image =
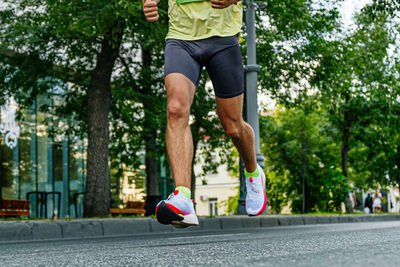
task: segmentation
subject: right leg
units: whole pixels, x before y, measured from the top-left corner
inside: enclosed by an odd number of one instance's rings
[[[174,180],[175,187],[184,186],[190,189],[191,175],[191,167],[193,155],[193,142],[189,124],[190,108],[193,100],[196,87],[191,80],[184,75],[179,73],[171,73],[166,76],[165,81],[167,96],[167,121],[166,142],[168,153],[170,163]]]
[[[176,190],[165,200],[159,203],[156,210],[157,220],[163,224],[171,224],[176,227],[181,228],[191,226],[198,225],[198,219],[195,213],[193,203],[189,198],[182,193],[185,188],[190,189],[191,173],[191,168],[193,153],[193,143],[189,123],[190,107],[192,103],[196,87],[191,80],[184,75],[179,73],[170,73],[165,77],[165,82],[167,93],[167,121],[166,142],[170,164],[172,171]]]
[[[196,87],[200,77],[200,73],[201,69],[200,65],[193,56],[191,47],[191,43],[180,40],[168,39],[166,43],[164,71],[167,96],[167,120],[166,143],[170,164],[176,189],[167,199],[160,202],[157,206],[156,210],[157,220],[163,224],[171,224],[178,228],[198,225],[198,219],[195,212],[193,203],[190,199],[191,168],[193,155],[193,142],[189,124],[190,108],[193,100]]]

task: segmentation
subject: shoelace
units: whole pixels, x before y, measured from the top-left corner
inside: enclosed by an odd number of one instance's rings
[[[168,196],[167,200],[169,200],[174,196],[174,192],[173,192]]]
[[[257,196],[255,195],[259,193],[259,191],[258,193],[256,182],[255,184],[254,177],[252,182],[249,181],[248,184],[251,185],[247,188],[250,190],[255,193],[256,193],[256,194],[249,194],[249,198],[252,199],[257,198]]]

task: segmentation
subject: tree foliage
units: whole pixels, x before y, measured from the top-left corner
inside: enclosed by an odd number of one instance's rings
[[[337,7],[337,1],[328,1],[324,4],[311,1],[301,0],[294,1],[264,1],[260,4],[263,8],[257,9],[257,61],[261,66],[261,70],[259,74],[261,93],[268,94],[281,104],[290,105],[294,105],[297,103],[303,103],[308,92],[312,90],[307,82],[311,79],[313,72],[320,57],[319,52],[326,42],[326,40],[335,34],[339,27],[339,13]]]
[[[340,147],[337,143],[339,132],[330,124],[328,113],[324,110],[307,111],[300,108],[285,109],[281,108],[273,115],[261,117],[262,152],[266,156],[267,174],[269,186],[268,190],[269,202],[272,210],[279,213],[284,206],[290,205],[292,212],[302,212],[303,188],[303,177],[305,188],[305,208],[303,212],[328,211],[341,211],[341,205],[348,191],[348,185],[345,178],[341,173],[339,161]],[[305,174],[303,169],[306,165]]]
[[[293,211],[331,211],[338,210],[349,185],[361,189],[400,182],[400,136],[399,75],[400,69],[397,37],[399,29],[396,19],[399,9],[399,2],[375,0],[354,18],[355,27],[345,32],[341,26],[338,8],[342,1],[272,0],[256,1],[257,59],[262,68],[259,74],[260,93],[267,94],[283,107],[272,115],[261,119],[262,149],[266,156],[271,205],[277,213],[289,202]],[[160,21],[148,24],[142,13],[140,1],[116,0],[70,0],[4,0],[0,12],[0,101],[13,95],[20,104],[30,107],[38,95],[49,95],[57,87],[65,89],[62,95],[64,104],[57,109],[58,114],[78,122],[70,126],[70,131],[80,134],[100,133],[94,140],[108,140],[107,128],[111,125],[110,144],[103,145],[95,154],[108,155],[109,146],[114,186],[123,174],[123,166],[137,171],[145,160],[147,167],[147,193],[157,195],[157,167],[162,159],[166,165],[165,132],[165,96],[162,71],[164,39],[167,29],[167,0],[159,3]],[[191,123],[197,163],[202,158],[204,174],[214,169],[223,161],[232,164],[231,155],[232,143],[225,137],[216,115],[213,94],[204,77],[193,101]],[[88,180],[94,182],[100,178],[105,185],[101,193],[102,209],[97,215],[104,215],[108,207],[108,159],[102,158],[102,168],[88,163],[88,169],[99,169],[99,173],[89,174]],[[101,114],[89,108],[96,98],[98,110],[105,109]],[[215,161],[217,152],[221,162]],[[96,192],[90,191],[93,200]],[[101,117],[101,124],[95,121]]]
[[[400,11],[400,2],[397,0],[372,0],[372,4],[368,5],[364,8],[364,12],[365,12],[373,16],[378,16],[381,14],[387,14],[393,17],[395,16],[398,11]]]
[[[127,1],[102,1],[98,0],[80,1],[37,1],[5,1],[6,7],[1,11],[2,39],[1,47],[3,55],[1,63],[0,79],[8,95],[14,95],[20,103],[30,104],[37,94],[46,94],[58,83],[70,82],[69,90],[65,95],[65,104],[60,110],[64,116],[75,116],[87,133],[89,142],[86,187],[85,216],[103,216],[109,214],[110,200],[110,182],[108,160],[109,123],[108,118],[112,102],[111,88],[115,88],[121,78],[120,47],[126,48],[136,41],[138,29],[150,28],[143,18],[140,2]],[[146,36],[151,38],[158,30],[156,24],[153,30]]]
[[[161,160],[167,158],[164,142],[165,134],[165,107],[166,99],[163,84],[163,56],[164,40],[167,29],[167,1],[159,2],[160,18],[157,23],[148,23],[144,18],[140,2],[122,0],[104,1],[98,0],[76,1],[40,1],[8,0],[0,13],[1,36],[0,53],[0,82],[2,87],[1,98],[12,95],[23,105],[30,106],[38,95],[48,95],[55,86],[62,86],[66,89],[63,94],[64,104],[57,109],[58,114],[76,121],[69,129],[75,134],[88,134],[90,149],[92,141],[109,139],[106,125],[111,125],[110,146],[101,143],[103,147],[93,152],[88,151],[88,174],[87,185],[92,184],[99,189],[95,192],[86,192],[86,200],[91,199],[98,204],[104,200],[102,211],[91,215],[102,216],[108,214],[110,185],[108,164],[97,165],[99,155],[110,156],[112,175],[113,192],[118,195],[119,179],[123,177],[125,169],[136,170],[144,163],[146,164],[146,195],[158,196],[158,167]],[[223,151],[220,145],[230,148],[229,142],[222,136],[216,115],[210,113],[215,107],[215,102],[212,97],[212,90],[203,87],[198,90],[193,106],[193,134],[195,144],[200,143],[204,149],[198,150],[206,159],[205,169],[215,169],[218,162],[214,160],[212,152],[218,148]],[[87,107],[94,102],[99,110],[104,109],[102,116]],[[101,95],[96,91],[105,85]],[[93,131],[102,134],[91,137]],[[88,212],[95,207],[85,207]],[[107,73],[101,70],[108,66]],[[102,77],[110,77],[105,80],[100,81]],[[92,175],[91,170],[99,170]],[[204,136],[213,137],[205,140]],[[143,178],[138,173],[138,180]]]
[[[309,116],[323,109],[324,113],[318,115],[329,122],[335,143],[339,145],[340,150],[335,153],[335,174],[325,173],[318,182],[325,185],[342,181],[343,177],[347,177],[345,184],[352,185],[352,190],[374,188],[378,185],[397,183],[399,166],[398,126],[395,118],[398,118],[398,45],[396,41],[398,27],[390,12],[376,12],[372,17],[368,6],[354,18],[355,27],[345,32],[340,23],[337,10],[333,3],[326,3],[325,7],[314,9],[316,3],[298,1],[277,3],[269,1],[266,10],[259,10],[260,15],[265,14],[259,21],[258,59],[263,68],[260,74],[262,90],[269,90],[273,99],[285,106],[287,113],[298,112],[299,125],[290,124],[291,131],[298,130],[306,123]],[[314,143],[304,137],[308,134],[293,135],[292,139],[280,132],[275,132],[274,123],[270,121],[266,124],[274,134],[264,133],[265,143],[280,144],[273,147],[277,155],[285,155],[288,143],[293,145],[290,150],[294,154],[271,160],[266,164],[270,178],[270,198],[273,209],[277,211],[290,200],[294,211],[300,211],[302,194],[300,177],[304,176],[309,179],[305,186],[311,188],[307,183],[319,176],[314,170],[312,162],[308,157],[313,154],[313,150],[307,150],[308,144],[322,148],[322,144]],[[319,201],[308,196],[306,188],[307,210]],[[274,171],[276,163],[286,166],[279,172],[269,172],[268,163]],[[347,211],[351,208],[350,203],[346,203]],[[300,111],[305,112],[310,115],[302,116]],[[271,152],[266,149],[266,153],[271,157]],[[337,192],[339,199],[344,195]],[[336,210],[339,206],[339,202],[334,205]],[[341,164],[341,174],[337,173]],[[289,181],[288,174],[294,181]],[[263,26],[268,29],[262,32]],[[285,126],[283,122],[278,128]],[[340,190],[348,188],[344,185]],[[285,137],[294,142],[286,141]],[[322,207],[319,203],[317,210]],[[294,192],[295,197],[289,195]],[[272,13],[277,10],[277,14]]]

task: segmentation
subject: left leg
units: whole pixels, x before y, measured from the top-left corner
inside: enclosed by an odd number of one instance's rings
[[[232,98],[222,98],[216,97],[217,109],[218,115],[220,119],[222,125],[228,136],[230,136],[235,146],[238,150],[244,162],[246,170],[249,172],[253,172],[257,169],[257,165],[255,147],[254,132],[250,125],[243,120],[242,115],[243,98],[243,94]]]
[[[246,210],[248,215],[255,216],[260,214],[265,210],[266,206],[267,198],[265,190],[265,175],[262,169],[257,163],[256,159],[255,140],[253,129],[244,121],[242,117],[244,78],[243,64],[237,37],[233,36],[217,40],[222,43],[230,45],[224,49],[219,51],[213,55],[206,66],[212,82],[216,96],[217,110],[221,123],[226,132],[231,138],[244,162],[245,166],[246,186],[247,190],[246,199]]]
[[[226,132],[231,138],[234,144],[238,150],[243,160],[245,165],[246,187],[247,191],[246,196],[246,210],[249,216],[256,216],[262,213],[266,207],[267,198],[265,190],[265,175],[260,166],[259,167],[256,160],[255,141],[253,129],[242,119],[242,112],[243,94],[235,97],[226,99],[216,97],[217,105],[217,109],[220,120]]]
[[[245,122],[242,117],[243,98],[244,86],[244,75],[243,64],[237,36],[218,38],[212,46],[222,50],[217,50],[206,64],[206,67],[213,85],[216,96],[217,111],[222,125],[229,136],[231,137],[234,144],[238,150],[245,164],[247,171],[251,172],[255,171],[257,167],[254,136],[254,133],[250,125]]]

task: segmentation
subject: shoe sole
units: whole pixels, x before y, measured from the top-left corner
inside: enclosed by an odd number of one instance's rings
[[[178,228],[185,228],[191,226],[195,226],[199,224],[197,216],[195,214],[181,215],[176,213],[170,208],[167,205],[163,200],[157,207],[156,214],[157,220],[162,224],[166,224],[166,225],[170,224],[175,227]]]
[[[199,224],[197,216],[193,214],[188,214],[190,215],[183,215],[184,219],[180,221],[173,221],[172,220],[171,225],[177,228],[186,228],[190,226],[196,226]]]

